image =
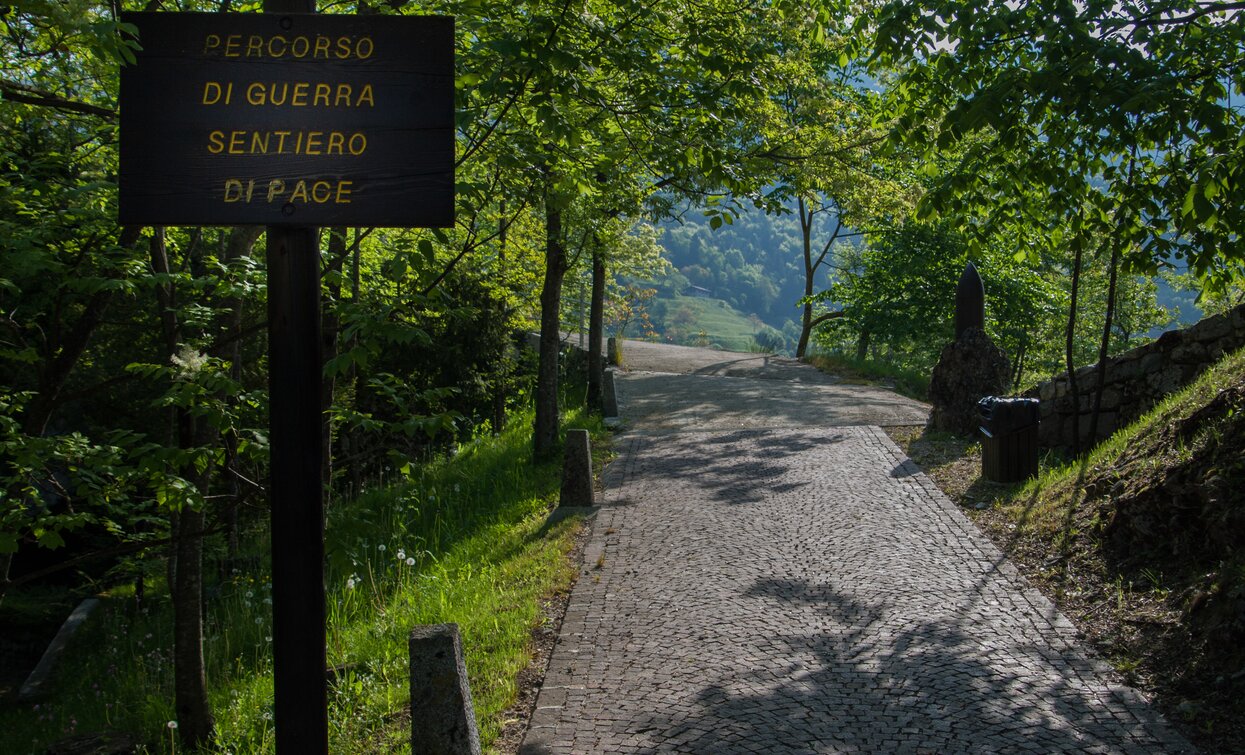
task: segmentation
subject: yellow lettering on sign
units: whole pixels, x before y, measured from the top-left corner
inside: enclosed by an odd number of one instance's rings
[[[322,149],[322,142],[323,132],[317,131],[313,131],[307,133],[307,140],[304,149],[304,154],[311,155],[319,155],[323,154]]]
[[[315,85],[312,105],[329,107],[329,95],[332,88],[327,84],[319,83]]]
[[[279,34],[269,36],[233,34],[224,36],[217,34],[205,34],[202,52],[204,56],[235,58],[275,58],[313,59],[362,60],[370,58],[374,53],[374,41],[369,37],[342,36],[334,37],[323,35],[287,37]]]
[[[307,95],[310,84],[306,82],[299,82],[294,85],[293,92],[290,101],[291,106],[298,107],[303,107],[307,105]]]
[[[323,155],[360,156],[366,152],[368,145],[366,134],[362,132],[320,131],[285,131],[213,130],[208,133],[207,150],[210,154],[250,155],[285,154],[319,156]]]
[[[354,190],[354,182],[347,180],[319,179],[288,179],[293,182],[293,189],[284,179],[272,179],[267,182],[266,202],[270,204],[281,204],[299,202],[306,204],[351,204]],[[257,183],[256,179],[229,178],[224,180],[222,199],[224,203],[250,203],[256,199],[255,189]]]
[[[350,196],[353,190],[353,181],[339,181],[335,198],[335,204],[346,204],[351,203]]]
[[[373,85],[369,83],[356,90],[353,85],[344,83],[335,84],[302,82],[250,82],[245,89],[245,101],[251,106],[262,106],[323,107],[356,108],[376,106]],[[228,97],[232,96],[232,84],[229,84]]]
[[[231,104],[234,83],[230,82],[223,86],[220,82],[210,81],[205,83],[201,105]]]
[[[331,154],[343,155],[344,135],[342,132],[332,131],[329,134],[326,150],[326,154],[333,155]]]

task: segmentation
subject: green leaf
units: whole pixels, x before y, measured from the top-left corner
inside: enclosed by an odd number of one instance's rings
[[[54,530],[43,530],[36,534],[37,541],[42,547],[54,550],[63,546],[66,543],[60,533]]]
[[[420,239],[417,245],[419,252],[423,255],[429,266],[434,266],[436,262],[435,251],[431,241],[427,239]]]

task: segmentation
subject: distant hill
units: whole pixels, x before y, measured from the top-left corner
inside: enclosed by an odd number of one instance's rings
[[[769,215],[754,209],[715,230],[699,211],[694,209],[687,212],[682,222],[670,221],[660,224],[663,231],[660,241],[676,271],[659,286],[661,298],[669,301],[694,291],[703,296],[720,300],[746,318],[753,316],[777,331],[791,330],[800,314],[796,304],[803,292],[803,284],[799,224],[794,215]]]
[[[783,337],[759,319],[746,316],[732,307],[724,300],[702,296],[676,295],[657,299],[650,308],[650,318],[662,341],[682,345],[720,348],[724,350],[745,352],[757,349],[760,342],[775,351],[783,351],[786,343],[773,341]]]

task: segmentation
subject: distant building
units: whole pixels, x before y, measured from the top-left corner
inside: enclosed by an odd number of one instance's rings
[[[691,285],[686,288],[683,292],[684,296],[703,298],[714,298],[714,292],[708,289],[699,286]]]

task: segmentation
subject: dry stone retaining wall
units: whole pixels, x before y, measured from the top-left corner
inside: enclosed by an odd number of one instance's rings
[[[1106,378],[1096,442],[1110,435],[1118,428],[1136,419],[1168,395],[1189,384],[1224,355],[1245,346],[1245,304],[1226,313],[1207,318],[1184,330],[1165,333],[1157,340],[1109,359],[1105,371]],[[1066,373],[1027,392],[1025,396],[1039,399],[1041,422],[1039,441],[1042,446],[1067,448],[1072,445],[1073,433],[1079,430],[1082,443],[1087,445],[1090,420],[1097,380],[1096,365],[1079,368],[1076,373],[1079,401],[1073,401]]]

